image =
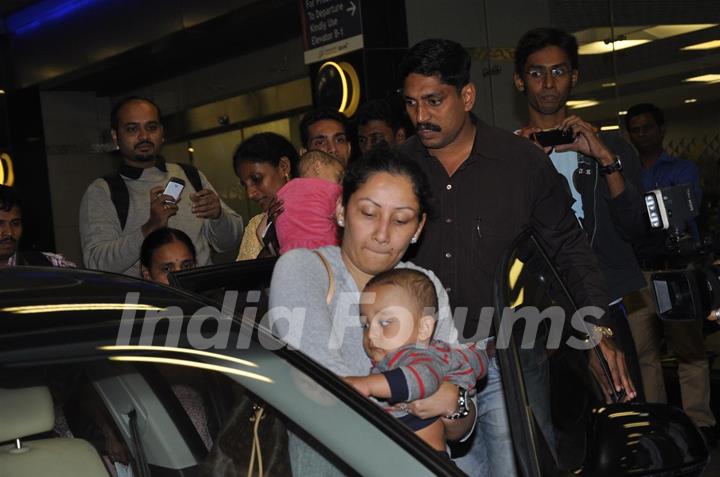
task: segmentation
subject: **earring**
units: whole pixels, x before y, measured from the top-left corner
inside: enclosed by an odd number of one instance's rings
[[[344,219],[340,218],[338,218],[337,221],[338,226],[343,227],[344,227]]]
[[[285,181],[288,182],[290,181],[290,177],[289,173],[286,172],[284,178],[285,176]]]
[[[418,238],[416,237],[412,237],[410,243],[412,244],[416,244],[418,240]]]

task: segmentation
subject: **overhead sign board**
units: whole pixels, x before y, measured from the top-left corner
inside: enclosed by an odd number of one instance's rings
[[[305,46],[304,60],[305,64],[313,63],[324,60],[363,48],[362,24],[360,6],[360,0],[300,0],[302,16],[304,42]]]

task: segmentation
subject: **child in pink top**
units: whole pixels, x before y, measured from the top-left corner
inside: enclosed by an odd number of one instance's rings
[[[281,254],[295,248],[305,248],[312,249],[329,245],[338,245],[339,240],[335,218],[336,202],[342,191],[340,184],[344,168],[341,163],[332,156],[320,151],[310,151],[301,157],[298,167],[301,176],[290,181],[277,192],[277,197],[283,201],[283,212],[278,215],[275,221],[275,228]]]

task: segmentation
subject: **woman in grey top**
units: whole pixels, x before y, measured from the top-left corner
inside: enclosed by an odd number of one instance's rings
[[[438,320],[434,337],[451,342],[457,342],[457,334],[450,316],[447,294],[435,275],[412,264],[399,262],[409,245],[417,241],[425,222],[429,194],[427,180],[418,166],[397,152],[384,148],[375,148],[368,156],[350,165],[344,176],[342,201],[336,212],[337,223],[342,229],[342,246],[321,247],[315,251],[296,249],[281,256],[275,267],[270,291],[270,321],[276,335],[340,376],[367,374],[372,366],[362,346],[363,334],[359,318],[360,291],[375,274],[397,267],[408,267],[422,270],[430,276],[438,292]],[[445,382],[435,395],[410,403],[409,411],[422,418],[452,415],[457,409],[458,388]],[[294,475],[336,475],[332,466],[291,434],[290,452]],[[451,421],[445,420],[448,439],[460,439],[471,429],[474,416],[472,411],[468,417]]]

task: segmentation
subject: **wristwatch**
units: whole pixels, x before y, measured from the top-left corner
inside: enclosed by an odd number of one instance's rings
[[[619,156],[615,156],[615,161],[609,165],[605,166],[599,166],[599,173],[602,175],[607,175],[613,173],[617,171],[621,171],[623,168],[621,160]]]
[[[458,387],[459,394],[458,395],[458,408],[456,412],[446,417],[447,419],[454,420],[468,416],[470,412],[468,405],[469,401],[468,390],[462,387]]]

